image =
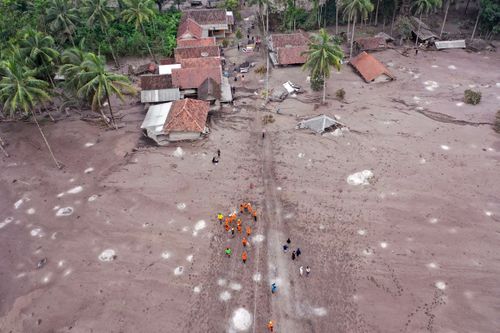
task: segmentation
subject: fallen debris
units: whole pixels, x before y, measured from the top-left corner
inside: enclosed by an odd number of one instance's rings
[[[370,184],[369,180],[374,176],[373,172],[369,170],[363,170],[363,171],[352,174],[351,175],[347,177],[347,183],[350,185],[355,185],[353,186],[362,185],[368,185]]]

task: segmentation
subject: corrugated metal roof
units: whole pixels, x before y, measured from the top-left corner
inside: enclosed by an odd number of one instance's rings
[[[141,129],[152,129],[158,133],[163,131],[163,127],[165,123],[171,108],[172,102],[164,103],[150,106],[141,126]]]
[[[370,82],[374,80],[378,77],[383,74],[388,76],[389,78],[394,79],[394,77],[385,66],[381,63],[373,56],[363,51],[363,52],[351,60],[350,63],[360,74],[366,82]]]
[[[180,99],[180,93],[179,88],[172,88],[168,89],[150,90],[145,90],[141,91],[141,103],[153,103],[173,101]]]
[[[175,69],[182,68],[181,64],[171,64],[167,65],[160,65],[158,66],[159,70],[159,74],[161,75],[166,74],[172,74],[172,69]]]
[[[332,126],[338,125],[338,122],[334,119],[325,115],[320,115],[300,122],[298,126],[298,127],[302,129],[306,128],[311,130],[317,133],[322,133],[328,128]]]
[[[435,44],[437,49],[443,49],[460,48],[464,48],[466,47],[465,40],[454,40],[452,41],[436,41]]]

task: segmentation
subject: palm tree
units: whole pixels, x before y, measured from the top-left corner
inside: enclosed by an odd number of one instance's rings
[[[355,28],[356,22],[359,17],[362,20],[366,19],[369,13],[373,11],[374,7],[370,0],[344,0],[344,17],[347,17],[348,20],[352,19],[353,23],[352,29],[352,33],[350,49],[350,59],[352,56],[353,44],[354,40]]]
[[[450,5],[451,1],[452,0],[447,0],[446,6],[445,13],[443,21],[441,28],[440,35],[439,37],[442,38],[443,30],[444,32],[444,27],[446,23],[447,18]]]
[[[35,71],[27,68],[13,58],[0,63],[0,71],[3,77],[0,81],[0,100],[3,104],[3,108],[5,112],[9,112],[10,117],[14,116],[16,112],[21,112],[25,115],[31,114],[46,145],[53,160],[58,168],[62,167],[56,159],[50,146],[37,120],[34,110],[35,106],[50,99],[47,82],[35,78]]]
[[[263,29],[263,35],[266,35],[266,25],[264,19],[264,6],[266,6],[266,10],[268,5],[269,5],[268,0],[250,0],[248,4],[253,5],[257,4],[258,6],[258,10],[259,16]]]
[[[55,87],[52,78],[55,71],[56,64],[60,55],[58,51],[55,48],[55,44],[52,37],[43,35],[40,31],[28,30],[24,36],[24,37],[19,43],[19,54],[25,61],[29,68],[34,70],[37,78],[42,78],[51,82],[52,86]]]
[[[146,43],[147,48],[149,53],[156,63],[156,59],[150,48],[149,44],[147,40],[147,36],[144,27],[144,23],[150,21],[155,14],[153,9],[154,3],[152,0],[124,0],[126,8],[122,12],[122,16],[125,21],[129,23],[134,22],[136,29],[140,28],[144,36]]]
[[[48,26],[50,31],[61,36],[61,40],[64,44],[64,42],[69,39],[74,48],[75,47],[73,36],[77,24],[79,20],[78,13],[77,9],[67,0],[49,0],[48,6],[46,12],[45,18],[45,22]]]
[[[110,21],[114,21],[114,16],[111,9],[108,5],[108,0],[85,0],[84,3],[83,11],[89,15],[87,22],[91,27],[96,21],[99,25],[101,30],[104,34],[107,42],[110,48],[113,59],[117,67],[120,66],[111,43],[109,34],[108,29]]]
[[[92,109],[101,112],[101,115],[106,119],[101,109],[104,100],[107,100],[108,105],[113,126],[117,129],[110,99],[110,95],[116,95],[119,99],[123,101],[123,91],[135,93],[135,89],[131,85],[127,77],[122,75],[109,72],[105,69],[105,61],[104,57],[96,55],[92,53],[86,53],[83,62],[80,67],[82,69],[76,74],[79,87],[77,92],[80,97],[87,98],[91,101]]]
[[[418,45],[418,37],[420,30],[422,19],[422,15],[424,12],[427,14],[433,9],[436,7],[440,7],[442,5],[442,1],[440,0],[416,0],[413,6],[416,10],[415,12],[419,14],[419,24],[416,36],[415,47]]]
[[[309,43],[309,49],[303,54],[307,55],[307,59],[302,69],[309,69],[310,73],[311,79],[318,78],[323,78],[323,104],[326,100],[326,81],[330,76],[332,66],[340,72],[341,62],[344,56],[343,52],[339,45],[334,42],[333,37],[329,35],[325,29],[320,29],[318,34],[313,36],[313,41]]]

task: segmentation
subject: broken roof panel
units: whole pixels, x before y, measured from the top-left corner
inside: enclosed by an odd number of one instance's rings
[[[141,90],[141,103],[150,103],[167,102],[176,100],[180,99],[180,93],[179,88],[167,88],[169,89],[146,90]]]
[[[384,37],[367,37],[363,38],[360,38],[356,39],[354,43],[358,46],[360,51],[373,50],[378,50],[385,49],[387,46],[386,41]]]
[[[218,57],[220,57],[220,50],[218,46],[202,46],[198,47],[194,47],[176,48],[174,52],[175,54],[175,58],[176,62],[180,62],[181,59],[194,58]]]
[[[422,21],[418,18],[414,17],[410,17],[410,20],[412,24],[412,31],[418,38],[419,39],[423,41],[426,41],[430,39],[439,39],[437,35]]]
[[[168,74],[168,75],[172,74],[172,69],[176,69],[181,68],[181,64],[171,64],[167,65],[160,65],[158,66],[159,70],[159,74]]]
[[[141,129],[145,129],[147,128],[152,129],[156,132],[161,132],[170,111],[172,104],[171,102],[167,103],[164,103],[150,106],[141,126]]]
[[[465,40],[454,40],[450,41],[436,41],[435,44],[436,48],[439,49],[445,49],[460,48],[464,48],[466,47]]]
[[[163,75],[152,74],[148,75],[144,75],[140,76],[140,86],[142,90],[152,90],[172,88],[172,82],[171,75]]]
[[[364,51],[350,61],[350,64],[356,69],[366,82],[370,82],[382,75],[386,75],[388,78],[393,79],[395,78],[389,70],[380,62],[376,58],[369,54]]]
[[[204,132],[209,109],[209,104],[207,101],[203,101],[192,99],[184,99],[173,102],[171,109],[165,122],[163,128],[166,133],[171,132]]]
[[[320,134],[324,132],[328,129],[332,127],[336,127],[341,125],[336,121],[336,120],[323,114],[306,120],[301,121],[298,125],[298,128],[304,129],[305,128],[309,129],[315,132]]]
[[[215,37],[204,37],[206,38],[192,39],[178,39],[177,42],[177,47],[181,48],[186,47],[207,46],[209,46],[216,45],[216,41]]]

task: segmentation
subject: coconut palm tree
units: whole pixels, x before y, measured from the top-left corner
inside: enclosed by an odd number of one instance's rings
[[[35,71],[27,68],[13,58],[0,63],[0,71],[2,74],[2,78],[0,81],[0,102],[2,102],[4,111],[9,113],[10,117],[14,116],[16,112],[20,112],[25,115],[31,114],[55,164],[58,168],[62,167],[56,159],[50,146],[37,120],[34,108],[38,105],[50,99],[48,91],[48,85],[45,81],[35,78]]]
[[[144,23],[149,22],[155,14],[153,9],[154,3],[152,0],[123,0],[126,7],[122,12],[122,17],[126,22],[135,24],[136,29],[141,29],[145,39],[148,51],[152,58],[156,61],[156,59],[150,48],[149,44],[147,40],[147,36],[144,27]]]
[[[83,4],[83,11],[89,15],[87,21],[88,25],[93,25],[94,23],[98,23],[102,32],[103,32],[106,38],[107,43],[110,48],[112,57],[117,67],[120,65],[114,51],[110,38],[108,30],[110,22],[114,20],[114,16],[112,10],[108,4],[108,0],[85,0]]]
[[[60,54],[55,48],[55,44],[52,37],[43,35],[40,31],[28,30],[25,34],[23,39],[20,40],[19,45],[19,54],[29,67],[34,70],[37,78],[42,78],[49,81],[54,86],[52,78],[55,72],[55,67],[58,62]]]
[[[76,27],[79,21],[78,10],[67,0],[49,0],[46,11],[45,22],[51,32],[60,36],[63,43],[69,39],[74,48],[75,45],[73,37]]]
[[[251,5],[258,5],[258,9],[259,19],[260,19],[263,30],[263,35],[266,35],[266,30],[267,28],[264,19],[264,8],[265,6],[267,10],[268,2],[268,0],[250,0],[249,3]]]
[[[323,104],[326,100],[326,82],[330,75],[332,67],[340,71],[341,61],[343,59],[344,55],[339,45],[334,42],[333,37],[329,35],[325,29],[320,29],[318,34],[313,36],[313,41],[309,43],[309,49],[303,54],[307,55],[307,59],[302,69],[309,69],[311,79],[318,78],[323,78]]]
[[[422,19],[422,14],[424,13],[428,14],[431,10],[442,5],[442,1],[440,0],[416,0],[413,5],[413,8],[415,8],[415,13],[419,14],[419,24],[416,37],[415,46],[419,45],[418,44],[418,36],[420,31]]]
[[[80,69],[76,75],[76,82],[79,86],[77,92],[80,97],[84,98],[88,98],[94,111],[99,111],[106,121],[102,108],[104,100],[107,100],[108,105],[113,126],[117,129],[112,107],[110,99],[111,95],[116,95],[120,100],[124,99],[123,92],[135,93],[135,90],[130,83],[127,77],[122,75],[113,73],[106,70],[104,57],[96,55],[92,53],[87,53],[84,57],[84,62],[80,65]]]
[[[350,59],[352,56],[353,45],[354,39],[356,22],[359,17],[362,20],[366,19],[369,13],[373,11],[374,7],[370,0],[345,0],[343,4],[344,10],[344,17],[347,17],[348,21],[352,20],[353,24],[352,29],[352,33],[350,49]]]

